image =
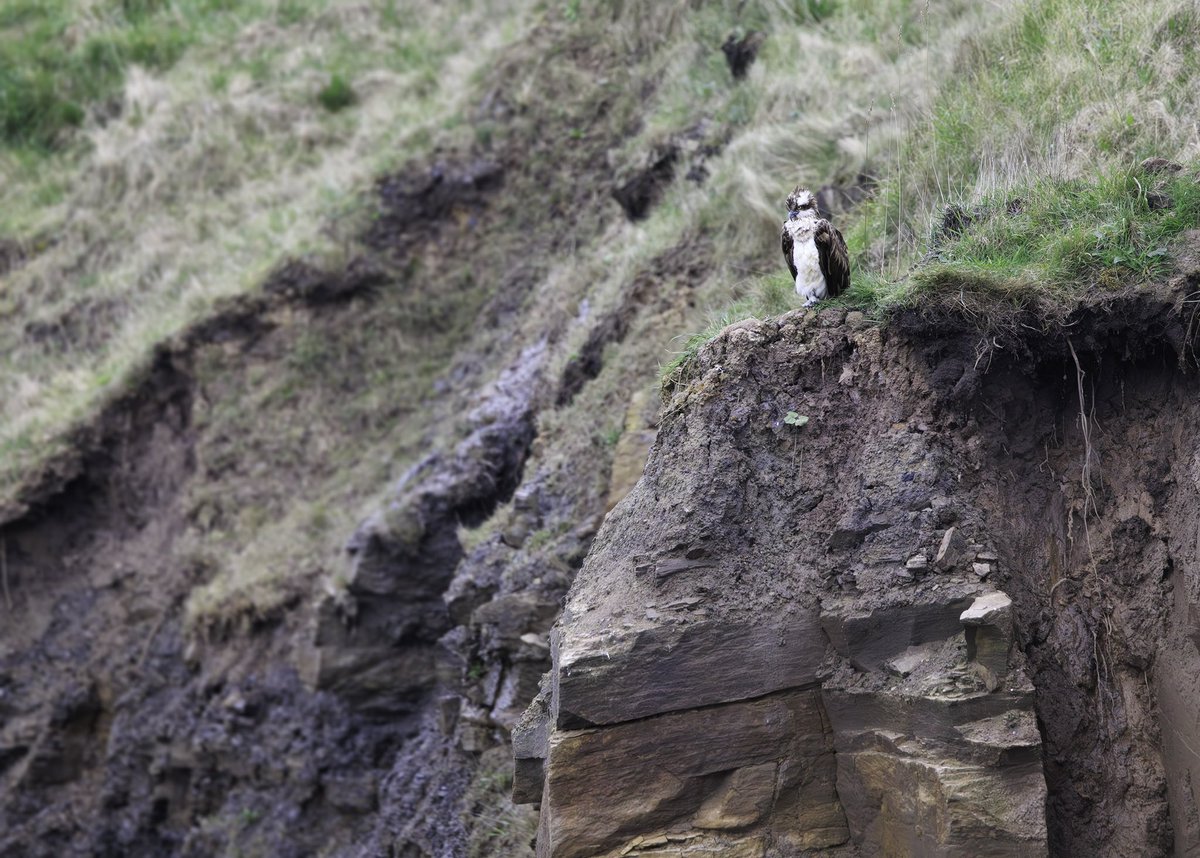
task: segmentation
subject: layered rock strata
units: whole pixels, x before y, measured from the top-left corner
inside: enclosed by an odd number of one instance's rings
[[[954,497],[959,465],[946,438],[934,429],[948,385],[915,368],[917,354],[885,344],[878,329],[829,311],[737,325],[703,355],[692,377],[676,386],[643,479],[608,518],[572,590],[552,640],[553,670],[514,735],[517,800],[542,803],[538,853],[549,858],[601,855],[796,855],[812,850],[849,855],[1046,855],[1045,787],[1031,684],[1013,635],[1011,601],[987,581],[999,559],[977,512]],[[783,419],[790,411],[810,417],[801,429]]]

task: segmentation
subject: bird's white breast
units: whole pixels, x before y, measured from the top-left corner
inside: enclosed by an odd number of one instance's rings
[[[793,238],[793,261],[796,267],[795,287],[798,295],[808,304],[813,304],[827,296],[827,289],[824,276],[820,268],[818,251],[812,237],[816,224],[813,218],[801,218],[787,222],[786,226]]]

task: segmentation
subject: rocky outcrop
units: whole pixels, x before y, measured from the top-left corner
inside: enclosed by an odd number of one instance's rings
[[[531,347],[494,384],[468,418],[473,431],[448,455],[434,453],[413,467],[401,481],[390,504],[361,526],[347,546],[352,560],[345,591],[332,594],[318,608],[316,630],[306,665],[306,678],[316,687],[336,691],[364,711],[395,715],[410,712],[437,683],[438,641],[453,625],[443,597],[464,554],[456,529],[463,523],[479,523],[515,491],[533,435],[534,397],[545,354],[544,344]]]
[[[657,440],[642,481],[608,515],[553,633],[553,670],[514,734],[517,800],[540,803],[539,856],[798,854],[965,856],[1187,854],[1198,837],[1190,765],[1197,666],[1192,545],[1196,508],[1186,430],[1194,381],[1176,366],[1191,353],[1169,292],[1077,310],[1068,327],[1006,340],[1004,356],[982,354],[969,320],[901,317],[881,329],[835,309],[733,325],[700,353],[669,391]]]
[[[956,479],[951,452],[931,428],[937,397],[889,363],[897,354],[874,327],[845,328],[840,313],[737,325],[703,356],[690,383],[675,389],[644,479],[610,515],[571,593],[553,640],[553,669],[546,691],[514,734],[518,798],[541,801],[540,855],[661,854],[785,855],[818,848],[854,854],[1045,855],[1044,789],[1032,691],[1020,652],[1012,652],[1012,612],[974,569],[990,539],[976,517],[951,500]],[[782,420],[789,410],[810,416],[803,428]]]

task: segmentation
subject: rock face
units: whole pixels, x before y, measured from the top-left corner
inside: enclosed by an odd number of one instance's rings
[[[1045,796],[1031,685],[1020,652],[1012,652],[1011,602],[978,580],[964,526],[947,529],[944,499],[952,493],[956,470],[923,414],[910,412],[911,388],[890,389],[880,333],[822,326],[841,320],[793,314],[776,324],[748,323],[730,330],[705,358],[691,384],[677,389],[643,480],[610,515],[569,597],[553,641],[551,682],[515,734],[518,798],[541,801],[539,855],[664,854],[791,855],[808,849],[867,855],[1046,855]],[[811,416],[799,429],[781,419],[792,409]],[[969,538],[990,543],[990,535],[972,525]]]
[[[437,641],[452,625],[444,595],[464,554],[456,532],[461,523],[478,523],[516,489],[533,434],[533,397],[544,358],[544,347],[531,347],[501,376],[468,417],[473,430],[450,455],[432,454],[406,473],[388,506],[362,525],[350,541],[351,571],[345,593],[325,598],[318,609],[315,638],[306,665],[307,680],[318,688],[334,690],[364,711],[393,716],[403,714],[437,683]],[[493,607],[493,613],[508,614]]]
[[[552,635],[552,672],[514,733],[517,801],[540,803],[539,856],[706,855],[986,856],[1189,854],[1199,840],[1188,747],[1196,747],[1197,608],[1192,582],[1168,595],[1172,569],[1192,568],[1197,497],[1184,440],[1194,382],[1173,369],[1180,340],[1169,301],[1138,298],[1121,312],[1080,310],[1072,336],[1032,335],[1002,359],[982,364],[964,327],[905,318],[885,329],[845,324],[838,310],[733,325],[705,349],[671,389],[645,476],[605,520]],[[1065,399],[1058,389],[1079,372],[1095,378],[1088,402]],[[1105,426],[1104,450],[1081,423],[1080,412]],[[1103,460],[1105,476],[1081,483],[1081,463]],[[783,421],[790,410],[810,417],[802,428]],[[1125,412],[1119,391],[1142,385]],[[1168,548],[1171,528],[1193,535]]]

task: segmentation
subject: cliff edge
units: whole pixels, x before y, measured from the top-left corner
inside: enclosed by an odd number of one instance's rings
[[[1061,326],[1014,325],[1003,335],[982,336],[969,319],[949,311],[899,314],[881,328],[844,309],[801,312],[733,325],[702,350],[668,392],[658,437],[641,482],[609,515],[573,585],[552,638],[553,669],[515,733],[516,799],[540,804],[539,855],[904,855],[1187,854],[1200,843],[1192,788],[1198,688],[1195,441],[1196,375],[1186,298],[1194,277],[1179,276],[1169,286],[1129,290],[1078,306]]]

